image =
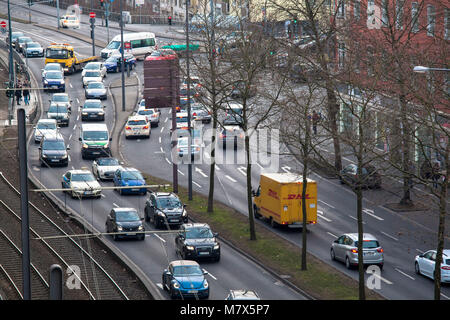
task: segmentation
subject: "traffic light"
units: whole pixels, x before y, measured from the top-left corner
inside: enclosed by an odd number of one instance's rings
[[[168,18],[168,24],[171,25],[172,25],[172,18],[170,15]]]
[[[104,6],[104,0],[100,0],[100,4],[103,9]]]

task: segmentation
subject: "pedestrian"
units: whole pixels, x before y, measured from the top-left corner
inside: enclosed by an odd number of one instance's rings
[[[25,105],[28,106],[29,104],[30,98],[29,83],[27,82],[25,82],[24,87],[22,91],[22,92],[24,99]]]
[[[440,177],[440,163],[437,161],[435,161],[432,168],[432,173],[433,187],[436,188],[437,188],[439,179]]]
[[[319,116],[315,110],[313,112],[312,119],[313,129],[315,136],[317,133],[317,124],[319,121]]]
[[[20,82],[20,80],[18,80],[16,86],[15,93],[17,106],[18,104],[19,106],[22,98],[22,86]]]
[[[290,37],[290,26],[291,22],[290,20],[286,20],[285,23],[285,27],[286,35],[289,39]]]

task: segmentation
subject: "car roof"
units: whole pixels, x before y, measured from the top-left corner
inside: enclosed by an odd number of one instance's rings
[[[175,260],[170,262],[170,265],[175,266],[199,266],[199,265],[196,261],[190,260]]]
[[[86,169],[74,169],[72,170],[66,171],[71,173],[74,174],[91,174],[92,176],[92,172]]]
[[[363,240],[374,240],[378,241],[377,237],[376,239],[372,234],[367,233],[363,233]],[[347,233],[346,235],[350,237],[352,240],[357,241],[358,239],[358,233]]]
[[[240,289],[238,290],[230,290],[230,294],[235,298],[252,299],[252,298],[255,299],[255,298],[260,299],[260,298],[257,293],[253,290],[248,290]]]
[[[39,119],[38,122],[38,123],[42,122],[40,123],[55,123],[57,122],[56,119]]]
[[[129,116],[128,119],[128,121],[133,120],[143,120],[147,121],[149,119],[144,115],[132,115],[134,116]]]
[[[103,131],[108,130],[106,124],[102,123],[84,123],[80,126],[82,126],[82,130],[95,131]]]
[[[158,197],[177,197],[177,198],[179,197],[175,194],[170,192],[154,192],[152,193]]]
[[[137,212],[138,210],[134,208],[130,207],[116,207],[111,210],[113,210],[117,212],[124,211],[135,211]]]
[[[87,85],[89,86],[91,84],[97,84],[97,83],[105,85],[104,84],[102,81],[90,81]]]
[[[187,117],[188,115],[188,113],[186,112],[178,112],[176,116],[179,117]]]
[[[92,102],[101,103],[101,100],[99,99],[86,99],[84,103],[84,104],[88,102]]]
[[[208,224],[204,223],[186,223],[182,225],[185,229],[187,229],[199,227],[203,227],[210,228],[210,226]]]
[[[61,133],[57,132],[55,133],[51,132],[53,133],[48,133],[43,136],[44,140],[49,141],[47,140],[61,141],[61,139],[64,143],[64,139]]]

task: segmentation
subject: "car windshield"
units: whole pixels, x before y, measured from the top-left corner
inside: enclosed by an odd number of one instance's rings
[[[46,56],[47,58],[56,59],[67,59],[68,57],[68,50],[64,49],[48,48],[46,50]]]
[[[28,37],[20,37],[19,39],[19,43],[32,42],[32,39]]]
[[[140,221],[140,218],[137,212],[135,211],[116,211],[116,221],[121,222],[125,222]]]
[[[117,159],[113,158],[107,158],[103,159],[97,159],[97,161],[98,165],[103,166],[117,166],[119,165],[119,161]]]
[[[68,111],[68,110],[67,106],[61,106],[55,105],[51,105],[48,111],[50,113],[67,113]]]
[[[187,230],[186,231],[186,239],[202,239],[211,238],[214,236],[213,235],[210,229],[206,227],[197,227],[195,228],[190,228]]]
[[[41,129],[56,130],[57,126],[56,123],[38,123],[37,125],[37,129]]]
[[[84,131],[83,134],[83,140],[90,141],[104,141],[108,140],[108,133],[105,131]]]
[[[173,275],[176,276],[196,276],[203,275],[203,273],[199,266],[197,265],[186,265],[182,266],[175,266],[173,269]]]
[[[155,112],[151,109],[142,109],[138,111],[138,114],[141,115],[151,115]]]
[[[158,198],[157,199],[157,207],[160,208],[166,208],[170,209],[183,207],[179,199],[175,197],[160,197]]]
[[[84,181],[87,182],[96,181],[95,177],[92,174],[88,173],[81,173],[77,174],[72,174],[72,176],[71,181],[75,181],[80,182]]]
[[[114,63],[118,61],[119,57],[117,56],[110,56],[109,58],[105,60],[105,62],[109,62]]]
[[[363,248],[367,249],[371,249],[378,248],[380,246],[378,241],[374,240],[363,240]],[[359,246],[358,245],[358,241],[355,241],[354,244],[355,247]]]
[[[83,109],[97,109],[102,108],[101,102],[97,101],[86,101],[84,105],[83,104]]]
[[[41,46],[37,43],[28,43],[27,47],[30,48],[38,48]]]
[[[84,69],[89,70],[98,70],[99,68],[99,64],[94,63],[90,63],[86,65]]]
[[[43,149],[52,150],[66,150],[65,145],[63,141],[45,141],[44,139],[43,145]]]
[[[49,72],[46,74],[46,78],[51,79],[63,79],[62,73],[60,72]]]
[[[67,17],[67,21],[68,20],[74,21],[77,20],[77,17]]]
[[[120,46],[120,42],[118,41],[114,41],[110,42],[106,48],[109,49],[118,49]]]
[[[187,116],[183,117],[177,117],[176,121],[177,123],[181,123],[188,122],[188,120]]]
[[[136,171],[123,171],[122,174],[122,179],[125,180],[144,180],[144,179],[140,172]]]
[[[145,125],[148,123],[144,120],[129,120],[127,124],[127,125],[131,126],[140,125]]]
[[[88,89],[104,89],[104,87],[103,83],[96,82],[92,82],[88,84]]]
[[[85,77],[100,77],[100,72],[96,71],[89,71],[85,73]]]
[[[52,102],[69,102],[69,99],[67,95],[54,95],[52,98]]]

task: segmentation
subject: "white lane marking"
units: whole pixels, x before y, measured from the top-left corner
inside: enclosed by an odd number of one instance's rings
[[[156,283],[157,286],[162,290],[163,290],[163,285],[160,283]]]
[[[68,160],[70,163],[71,159],[70,155],[68,155],[68,156]]]
[[[449,300],[450,300],[450,298],[442,293],[441,292],[441,296]]]
[[[216,280],[218,279],[205,269],[202,270],[209,273],[207,274],[209,275],[215,280]]]
[[[163,126],[160,131],[162,133],[165,127]]]
[[[321,200],[317,200],[320,202],[331,208],[335,209],[335,207]]]
[[[103,194],[101,194],[101,197],[103,198],[107,197]]]
[[[225,177],[229,179],[231,181],[235,183],[236,181],[237,183],[237,181],[228,175],[225,175]]]
[[[350,215],[347,216],[356,221],[358,221],[358,219]],[[363,224],[367,224],[364,222],[363,220]]]
[[[177,168],[178,173],[184,176],[185,174],[178,169]]]
[[[73,130],[75,130],[77,126],[77,124],[75,124],[73,128]]]
[[[380,231],[381,233],[390,238],[396,241],[399,241],[399,239],[392,236],[382,231]]]
[[[76,98],[78,105],[80,102],[78,98],[77,98]]]
[[[393,285],[391,284],[394,284],[390,281],[386,279],[375,273],[372,274],[372,275],[379,278],[379,279],[387,284]]]
[[[216,176],[225,194],[225,197],[226,195],[228,202],[229,200],[230,205],[234,205],[233,204],[230,197],[229,197],[227,192],[226,191],[226,190],[220,178],[220,175],[218,175]]]
[[[155,233],[153,234],[163,242],[165,243],[166,241]]]
[[[79,119],[79,113],[77,116],[77,122]]]
[[[161,143],[161,137],[159,137],[159,143]]]
[[[292,173],[290,172],[291,168],[288,166],[283,166],[285,167],[281,167],[281,170],[285,171],[287,173]]]
[[[424,251],[417,249],[415,250],[419,252],[419,253],[423,253]]]
[[[164,153],[163,148],[161,146],[160,149],[161,153]]]
[[[211,158],[208,152],[205,151],[204,153],[204,157],[208,159],[210,159]]]
[[[165,124],[168,120],[168,118],[165,118],[164,122]]]
[[[384,219],[375,215],[373,210],[365,208],[362,211],[367,214],[381,221],[385,220]]]
[[[70,88],[73,88],[72,84],[70,82],[69,84]]]
[[[215,166],[215,170],[216,169],[219,171],[221,171],[220,167],[216,164]]]
[[[328,222],[331,222],[332,220],[323,216],[323,211],[318,210],[316,211],[320,214],[317,216],[323,219]]]
[[[329,232],[326,233],[336,238],[337,238],[339,237]]]
[[[241,166],[242,167],[238,167],[238,170],[242,175],[246,177],[247,176],[246,172],[246,168]]]
[[[415,278],[407,274],[396,268],[393,269],[405,276],[411,279],[411,280],[415,280]]]
[[[165,158],[166,162],[168,162],[170,164],[172,163],[170,161],[167,157]]]
[[[197,187],[202,188],[202,186],[194,181],[191,182],[197,186]]]
[[[207,175],[202,171],[203,170],[197,167],[195,167],[195,172],[197,172],[203,176],[203,177],[207,178],[209,176]]]
[[[74,170],[75,170],[73,166],[71,167],[73,171]]]
[[[264,168],[257,162],[256,161],[257,166],[261,169],[259,170],[264,170]]]
[[[113,203],[113,206],[118,207],[120,207],[115,203]]]

